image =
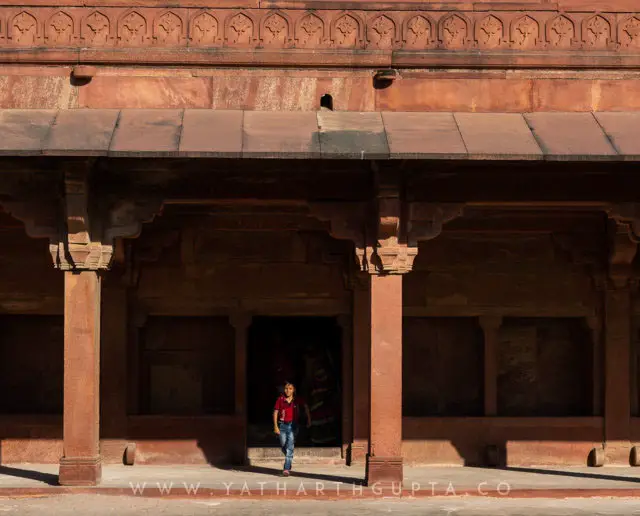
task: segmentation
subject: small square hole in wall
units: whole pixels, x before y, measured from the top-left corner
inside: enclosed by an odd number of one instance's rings
[[[326,110],[333,111],[333,99],[331,95],[329,94],[323,94],[320,99],[320,109],[322,110]]]

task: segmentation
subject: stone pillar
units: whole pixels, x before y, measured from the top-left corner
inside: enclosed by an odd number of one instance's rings
[[[351,446],[353,442],[353,414],[352,410],[353,388],[353,357],[352,334],[352,317],[343,315],[338,317],[337,321],[341,331],[341,391],[342,395],[341,400],[342,425],[341,426],[342,457],[346,459],[351,465]]]
[[[611,464],[628,464],[630,449],[630,431],[631,415],[630,392],[631,326],[631,296],[628,288],[607,288],[605,295],[605,307],[606,313],[605,326],[605,394],[604,399],[605,451],[606,463]]]
[[[353,295],[353,409],[353,438],[350,453],[350,464],[365,464],[368,448],[369,430],[369,400],[370,378],[371,321],[370,288],[370,278],[368,274],[360,277],[354,288]]]
[[[604,362],[602,339],[602,319],[598,314],[587,318],[587,324],[590,331],[592,342],[592,361],[593,365],[592,370],[592,416],[603,416],[603,384]]]
[[[330,233],[333,237],[353,242],[360,266],[359,273],[369,273],[370,298],[356,289],[354,295],[354,437],[352,445],[352,462],[358,462],[359,447],[364,431],[364,403],[366,390],[361,372],[366,370],[369,377],[368,419],[369,448],[366,460],[366,481],[369,486],[378,483],[403,483],[402,451],[402,276],[411,271],[418,252],[418,243],[436,238],[441,232],[444,224],[462,215],[463,205],[416,202],[408,202],[401,197],[405,189],[395,168],[375,162],[372,166],[375,197],[370,203],[316,203],[311,205],[311,211],[315,217],[330,223]],[[368,342],[370,355],[366,356],[365,347]],[[369,322],[370,332],[364,332]]]
[[[502,317],[480,317],[479,321],[484,333],[484,416],[496,416],[498,412],[497,407],[497,389],[498,367],[498,360],[499,330],[502,323]]]
[[[100,272],[110,269],[117,239],[139,236],[142,222],[152,220],[162,207],[162,199],[148,199],[140,194],[131,199],[122,195],[116,203],[109,204],[93,195],[90,189],[92,161],[74,160],[58,163],[64,172],[64,193],[59,213],[64,213],[64,219],[57,221],[57,230],[50,238],[49,248],[55,267],[64,271],[65,279],[64,407],[63,412],[63,456],[60,461],[59,483],[63,485],[97,485],[101,478],[100,432],[99,420],[100,402],[100,339],[101,289]],[[118,379],[106,384],[110,392],[119,392],[122,400],[122,385],[116,387],[115,382],[124,379],[126,368],[118,368]],[[110,329],[113,340],[119,340],[121,346],[126,333],[126,326]],[[121,419],[113,424],[122,425],[124,405],[115,409]],[[116,318],[126,317],[126,308]],[[120,355],[121,350],[113,350]]]
[[[101,399],[101,434],[103,438],[122,440],[126,438],[127,428],[128,386],[128,301],[127,288],[120,281],[118,277],[106,276],[103,281],[102,295],[101,352],[101,383],[100,387]]]
[[[605,461],[609,464],[629,464],[630,443],[631,407],[630,397],[631,389],[631,294],[633,274],[632,265],[637,249],[637,239],[634,229],[634,225],[617,220],[612,237],[612,243],[609,261],[609,276],[604,295],[605,324],[604,333],[605,342],[604,357],[604,417]]]
[[[370,371],[370,441],[366,467],[366,484],[370,485],[381,483],[402,483],[403,478],[402,455],[402,275],[371,275],[371,348]]]
[[[59,480],[60,485],[97,485],[101,478],[101,464],[99,444],[99,374],[100,332],[100,277],[96,271],[68,272],[65,273],[64,390],[63,437],[63,456],[60,461]]]
[[[234,376],[235,390],[235,416],[241,419],[242,434],[240,440],[239,447],[236,454],[238,463],[244,464],[247,459],[247,351],[248,331],[252,321],[252,315],[245,313],[234,313],[230,318],[230,322],[235,330],[235,372]]]

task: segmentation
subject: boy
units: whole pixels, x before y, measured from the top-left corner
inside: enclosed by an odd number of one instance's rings
[[[274,407],[273,415],[274,431],[279,437],[282,451],[285,456],[285,461],[283,471],[283,476],[289,476],[293,458],[295,437],[297,433],[297,429],[300,407],[304,407],[308,428],[311,424],[311,418],[308,406],[301,398],[295,396],[295,387],[292,383],[288,382],[284,386],[284,393],[278,397]]]

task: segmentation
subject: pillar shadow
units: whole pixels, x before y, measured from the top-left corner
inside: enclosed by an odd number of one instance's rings
[[[360,478],[318,473],[302,472],[293,470],[290,477],[301,478],[315,480],[322,480],[332,482],[342,483],[352,485],[364,485],[364,480]],[[280,477],[282,476],[282,468],[273,468],[261,466],[238,466],[234,467],[228,466],[223,466],[217,465],[218,469],[224,469],[252,473],[272,475]]]
[[[636,483],[640,483],[640,477],[632,477],[593,473],[555,470],[536,468],[506,466],[495,468],[505,471],[521,472],[528,473],[550,475],[578,478],[582,479],[587,478],[599,480],[622,481]]]
[[[53,486],[58,486],[58,476],[54,474],[37,471],[5,466],[0,466],[0,476],[2,475],[38,481]]]

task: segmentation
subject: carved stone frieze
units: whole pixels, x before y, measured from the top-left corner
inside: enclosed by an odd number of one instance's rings
[[[586,51],[619,50],[626,53],[640,53],[640,13],[619,14],[602,12],[561,13],[554,11],[461,11],[449,12],[437,10],[412,11],[392,10],[367,11],[355,10],[251,9],[144,7],[56,7],[52,6],[0,7],[0,47],[40,47],[44,45],[85,48],[98,47],[181,47],[306,48],[365,49],[378,51],[405,50],[461,50],[466,49],[522,51]]]

